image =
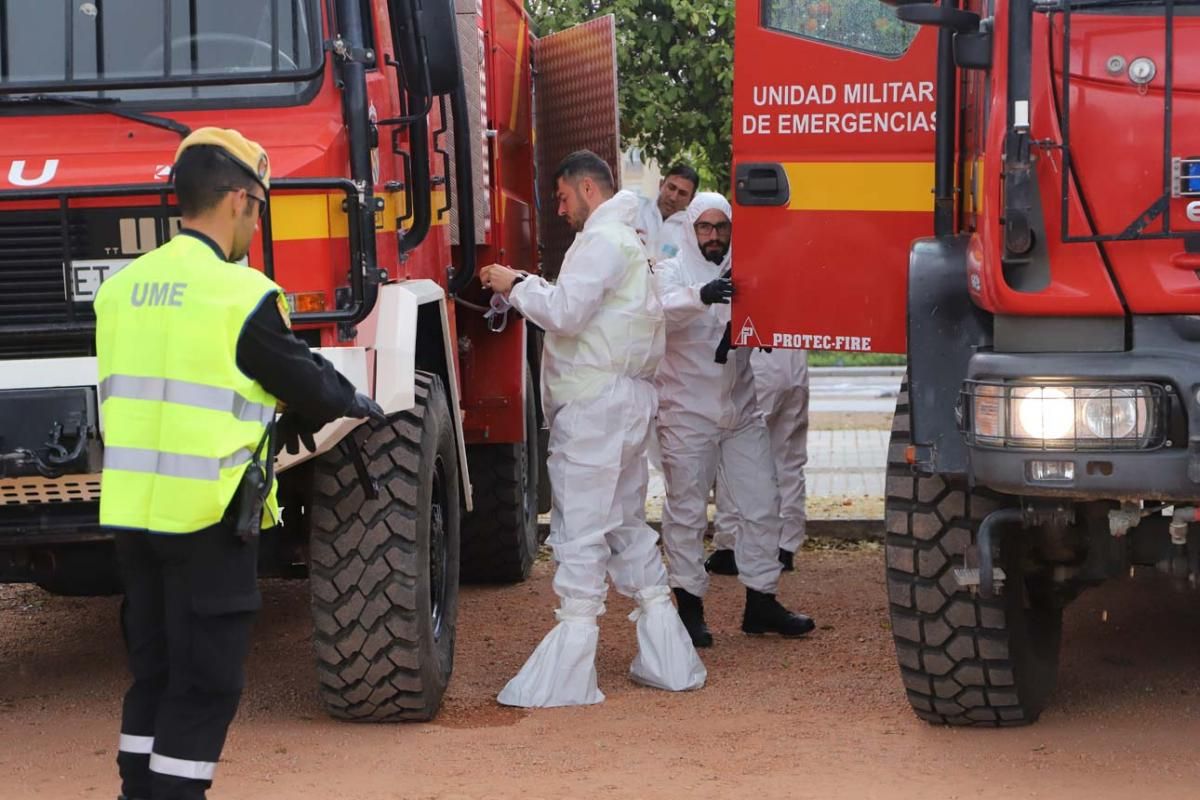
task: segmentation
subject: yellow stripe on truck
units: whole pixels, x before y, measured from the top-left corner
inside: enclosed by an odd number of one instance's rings
[[[278,195],[271,197],[271,212],[272,236],[275,241],[314,240],[348,237],[348,221],[342,206],[346,196],[338,194]],[[383,194],[384,209],[376,214],[376,232],[394,232],[397,228],[397,216],[404,207],[403,192]],[[431,194],[433,225],[445,225],[448,221],[448,214],[439,219],[436,210],[445,204],[445,190],[433,190]]]
[[[934,164],[930,162],[794,162],[781,164],[788,178],[790,192],[789,211],[868,211],[891,212],[931,212],[933,208]]]

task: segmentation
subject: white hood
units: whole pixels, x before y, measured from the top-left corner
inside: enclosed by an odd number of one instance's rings
[[[590,228],[611,223],[617,223],[635,227],[639,208],[639,199],[637,195],[629,191],[623,190],[617,193],[599,206],[592,212],[584,226],[584,232]]]
[[[732,208],[723,195],[712,192],[700,192],[695,197],[685,211],[686,219],[686,230],[680,246],[680,257],[692,261],[697,260],[710,264],[701,251],[694,232],[694,225],[701,215],[707,211],[714,209],[720,211],[732,222]],[[731,249],[718,266],[718,274],[723,273],[731,264]]]

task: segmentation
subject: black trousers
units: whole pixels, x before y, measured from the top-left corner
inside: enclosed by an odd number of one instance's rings
[[[253,622],[262,602],[257,587],[257,540],[244,544],[225,523],[191,534],[171,536],[117,531],[116,543],[125,589],[122,623],[133,682],[124,699],[120,747],[117,759],[124,795],[131,800],[202,800],[209,786],[244,686],[244,663],[248,653]]]

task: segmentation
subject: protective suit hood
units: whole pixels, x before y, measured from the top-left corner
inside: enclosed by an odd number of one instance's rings
[[[684,258],[691,260],[696,259],[709,263],[700,249],[694,230],[694,225],[702,214],[709,210],[717,210],[723,213],[732,223],[732,208],[724,196],[714,192],[700,192],[694,198],[685,211],[686,219],[686,229],[680,248],[680,255]],[[732,255],[732,248],[726,254],[719,266],[719,273],[723,273],[730,266]]]
[[[584,225],[584,232],[594,227],[615,223],[635,227],[639,206],[639,200],[637,195],[627,190],[623,190],[616,193],[593,211]]]

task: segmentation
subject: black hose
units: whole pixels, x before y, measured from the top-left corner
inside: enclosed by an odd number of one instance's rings
[[[375,200],[371,159],[371,137],[367,106],[366,69],[362,61],[350,59],[338,63],[343,83],[343,114],[346,122],[350,148],[350,175],[360,191],[356,210],[358,237],[356,252],[362,257],[350,263],[350,278],[353,290],[359,301],[355,320],[364,319],[374,307],[378,294],[378,266],[375,235]],[[363,25],[357,0],[337,0],[337,11],[341,35],[351,48],[361,48],[363,41]]]
[[[477,269],[474,192],[471,158],[472,145],[469,113],[464,83],[460,82],[450,96],[453,127],[455,166],[454,164],[457,218],[459,234],[459,264],[449,280],[449,295],[453,297],[465,289],[475,276]]]

